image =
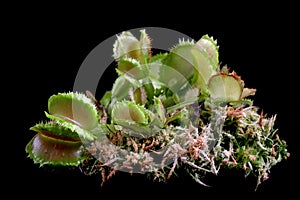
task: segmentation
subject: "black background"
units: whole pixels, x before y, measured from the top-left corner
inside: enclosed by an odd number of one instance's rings
[[[182,195],[186,198],[193,197],[202,198],[203,196],[211,198],[220,197],[228,198],[255,197],[265,196],[271,198],[283,195],[287,197],[295,193],[299,178],[298,166],[299,144],[297,140],[299,134],[298,121],[299,106],[298,73],[298,51],[299,37],[296,32],[296,15],[293,5],[247,5],[228,9],[214,5],[207,7],[203,5],[180,5],[174,8],[163,7],[149,3],[147,11],[133,5],[114,10],[115,5],[92,5],[74,10],[70,5],[65,7],[45,5],[22,5],[9,7],[10,11],[3,15],[4,49],[2,71],[2,112],[4,132],[1,166],[4,179],[5,190],[10,197],[21,196],[29,199],[55,197],[78,197],[83,195],[87,198],[102,199],[110,194],[110,198],[118,197],[128,199],[156,198]],[[213,187],[207,188],[199,185],[183,175],[173,178],[167,183],[153,183],[142,175],[119,173],[100,188],[100,178],[96,176],[85,176],[78,170],[74,170],[41,168],[28,159],[24,149],[34,133],[28,130],[31,126],[45,118],[44,112],[47,108],[47,101],[50,95],[60,92],[71,91],[78,69],[89,52],[105,39],[123,31],[141,27],[161,27],[176,30],[198,40],[204,33],[214,37],[220,46],[220,61],[236,71],[242,77],[247,87],[257,88],[253,103],[270,115],[277,114],[276,126],[282,139],[286,140],[291,157],[273,167],[269,179],[261,184],[256,192],[253,192],[255,182],[251,179],[245,179],[236,172],[227,172],[217,177],[212,176],[206,179]],[[115,76],[113,68],[100,79],[100,92],[110,88]]]

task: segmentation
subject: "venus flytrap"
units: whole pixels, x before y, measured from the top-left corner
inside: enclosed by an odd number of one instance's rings
[[[81,154],[83,148],[82,139],[87,139],[92,140],[94,137],[91,131],[98,125],[98,114],[95,106],[90,99],[83,94],[70,92],[68,93],[61,93],[51,96],[48,101],[48,110],[50,114],[46,112],[46,117],[49,118],[49,121],[36,124],[29,129],[38,133],[33,138],[26,146],[26,151],[31,159],[36,163],[43,165],[47,164],[52,165],[67,165],[78,166],[84,159]]]
[[[120,101],[115,104],[112,111],[112,123],[121,126],[119,130],[124,130],[121,128],[125,128],[129,129],[135,133],[141,133],[142,136],[149,134],[152,132],[150,127],[149,124],[151,122],[148,115],[149,111],[147,112],[145,108],[137,104],[130,101]]]
[[[122,32],[121,34],[117,36],[117,40],[115,42],[113,46],[113,55],[114,59],[118,61],[123,59],[126,58],[132,58],[137,60],[142,63],[143,63],[151,57],[151,41],[145,30],[143,29],[144,30],[140,30],[140,39],[138,40],[131,32],[127,31]]]
[[[255,95],[256,89],[245,87],[245,83],[235,71],[231,71],[225,66],[220,66],[219,59],[219,47],[214,39],[207,35],[202,36],[197,42],[181,40],[166,53],[158,53],[154,55],[151,49],[151,39],[143,28],[140,32],[139,39],[127,30],[118,35],[113,46],[113,55],[116,65],[116,72],[118,76],[111,88],[98,100],[88,90],[86,94],[75,92],[59,93],[50,97],[48,103],[48,112],[44,112],[49,121],[38,123],[29,129],[37,133],[25,148],[28,155],[34,162],[41,165],[77,166],[86,174],[101,174],[103,183],[113,176],[117,171],[125,171],[131,173],[143,173],[154,180],[165,181],[175,174],[178,168],[182,168],[194,180],[202,185],[207,186],[202,180],[207,173],[218,175],[221,168],[241,170],[246,177],[253,174],[257,179],[257,187],[269,176],[271,167],[289,157],[286,142],[280,139],[275,127],[275,116],[268,117],[253,105],[253,101],[249,97]]]
[[[26,146],[26,151],[31,159],[37,164],[41,166],[46,165],[55,165],[78,166],[80,162],[84,160],[84,157],[81,156],[82,144],[80,139],[77,133],[69,129],[62,127],[58,125],[53,122],[42,122],[37,124],[29,129],[38,133],[32,138],[32,139]]]

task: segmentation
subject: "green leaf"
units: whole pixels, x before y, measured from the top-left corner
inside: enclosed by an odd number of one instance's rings
[[[54,121],[61,126],[72,131],[72,132],[76,132],[82,139],[86,139],[91,140],[95,139],[95,136],[91,132],[93,129],[88,130],[83,128],[80,126],[69,121],[64,119],[62,116],[58,116],[52,115],[46,112],[45,113],[46,117]],[[93,127],[96,128],[97,126]]]
[[[110,91],[106,91],[102,97],[99,102],[100,102],[101,106],[102,104],[107,110],[108,108],[108,107],[111,102],[112,96],[112,92]]]
[[[154,101],[155,115],[159,117],[158,118],[162,125],[163,124],[166,122],[166,111],[162,102],[160,98],[158,97],[154,97]]]
[[[149,82],[143,84],[143,87],[146,93],[147,101],[147,102],[151,102],[151,104],[154,96],[155,89],[152,82],[151,83],[151,79],[150,81],[148,77],[147,81]]]
[[[112,95],[112,99],[115,99],[119,101],[125,99],[129,100],[129,91],[132,86],[133,88],[133,85],[123,76],[119,76],[115,81],[114,83],[111,91]]]
[[[145,111],[145,108],[134,103],[130,101],[124,101],[120,102],[117,102],[114,106],[112,112],[112,118],[115,123],[118,123],[118,121],[123,120],[125,120],[135,122],[141,124],[148,124],[148,118]]]
[[[113,56],[115,60],[119,60],[122,58],[127,57],[136,58],[138,57],[137,49],[139,49],[139,43],[138,39],[130,32],[128,31],[124,31],[119,35],[117,35],[117,38],[113,46]]]
[[[207,55],[211,58],[211,60],[213,63],[214,70],[217,70],[217,68],[216,68],[219,64],[219,46],[217,45],[217,41],[212,38],[214,37],[210,37],[206,34],[201,37],[200,40],[198,40],[196,44],[200,47],[200,49],[205,51]]]
[[[26,146],[25,150],[28,155],[36,164],[40,164],[40,166],[46,165],[65,166],[77,166],[85,159],[82,155],[82,143],[79,141],[72,141],[64,140],[52,137],[48,137],[50,136],[41,133],[37,133]]]
[[[147,101],[147,97],[146,92],[144,88],[145,87],[140,87],[136,89],[133,92],[133,98],[134,102],[140,105],[145,105]]]
[[[186,42],[187,43],[182,42],[171,49],[168,55],[162,61],[163,64],[170,67],[174,69],[181,74],[184,78],[188,80],[192,78],[194,74],[194,65],[192,56],[191,51],[191,49],[195,48],[195,44],[194,43]],[[174,76],[172,72],[166,68],[166,71],[162,71],[163,75],[161,75],[167,79],[171,79]]]
[[[141,51],[141,56],[139,60],[142,62],[140,63],[145,63],[145,60],[149,58],[150,56],[151,58],[151,40],[148,34],[147,34],[145,29],[141,29],[143,30],[140,30],[140,38],[139,43]]]
[[[48,101],[48,110],[50,114],[58,117],[62,117],[64,120],[68,120],[73,123],[78,125],[85,129],[93,129],[98,123],[98,115],[96,107],[92,100],[85,95],[80,93],[74,92],[69,92],[67,93],[59,93],[50,97]]]
[[[211,60],[209,56],[203,51],[197,48],[190,49],[193,60],[193,62],[195,67],[194,70],[194,74],[195,74],[193,78],[192,85],[200,88],[200,89],[205,91],[207,89],[207,85],[209,80],[212,75],[216,74],[217,71],[216,70],[214,64]]]
[[[130,58],[123,58],[125,59],[121,59],[118,63],[117,69],[122,72],[124,73],[128,73],[130,74],[130,71],[136,67],[140,65],[140,64],[137,60]],[[132,76],[133,76],[135,75],[130,75]]]
[[[149,37],[146,33],[144,29],[140,31],[140,39],[138,40],[131,32],[127,31],[122,32],[121,34],[117,36],[117,40],[115,42],[113,46],[113,53],[114,59],[118,61],[125,58],[132,58],[137,60],[141,62],[141,63],[145,63],[145,60],[151,56],[151,41]]]
[[[198,104],[198,100],[199,90],[200,89],[196,88],[187,87],[178,93],[178,99],[176,102],[176,104],[169,106],[166,107],[167,113],[169,114],[175,111],[186,107],[196,103]]]
[[[149,116],[148,112],[151,112],[147,110],[142,106],[138,105],[130,101],[124,101],[126,100],[119,102],[115,103],[115,104],[112,110],[112,122],[115,124],[123,126],[132,130],[143,134],[144,133],[149,133],[152,131],[151,130],[148,125],[150,122]]]
[[[121,59],[119,62],[118,68],[116,70],[119,76],[123,76],[128,79],[131,83],[136,84],[135,82],[144,78],[147,76],[147,70],[148,72],[147,65],[142,65],[137,61],[133,59]]]
[[[235,76],[227,74],[221,73],[211,77],[209,81],[208,87],[210,92],[210,96],[213,100],[221,102],[239,101],[241,97],[243,89],[243,85],[241,83]]]
[[[152,64],[154,62],[160,62],[167,57],[168,53],[159,53],[154,55],[153,55],[151,59]]]
[[[166,90],[173,92],[171,93],[176,93],[178,92],[189,83],[188,81],[182,74],[172,67],[165,65],[161,63],[157,62],[158,63],[149,63],[148,66],[149,70],[148,77],[154,88],[155,89],[160,91],[163,90],[168,89]]]
[[[199,93],[199,89],[197,88],[188,88],[184,95],[182,99],[180,99],[181,101],[188,102],[197,102]]]
[[[56,123],[53,121],[51,121],[46,123],[42,122],[38,123],[30,128],[30,130],[35,131],[39,133],[41,133],[45,135],[48,135],[49,137],[58,138],[62,140],[76,141],[80,141],[80,138],[76,131],[73,131],[64,127],[60,126]]]
[[[168,80],[168,79],[172,80],[174,77],[178,77],[177,83],[183,85],[182,79],[191,83],[191,85],[195,86],[202,90],[207,90],[207,85],[209,78],[217,72],[217,63],[213,62],[211,56],[209,56],[207,50],[200,40],[198,45],[191,42],[182,42],[173,48],[168,55],[162,62],[164,64],[171,67],[181,74],[182,74],[184,78],[178,76],[171,70],[167,68],[163,69],[166,71],[161,71],[161,76]]]

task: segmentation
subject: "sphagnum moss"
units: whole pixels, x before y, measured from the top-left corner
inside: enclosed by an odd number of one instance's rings
[[[257,177],[257,186],[269,177],[271,167],[289,157],[286,142],[279,137],[278,131],[275,127],[276,115],[268,116],[257,108],[249,97],[255,95],[256,89],[245,87],[245,83],[235,71],[231,71],[225,66],[220,66],[219,59],[219,47],[214,39],[205,34],[197,42],[180,40],[168,53],[160,53],[153,55],[151,48],[151,40],[145,30],[141,30],[139,39],[127,31],[119,34],[113,46],[114,58],[117,65],[116,70],[118,77],[115,81],[112,90],[106,92],[101,99],[97,100],[89,90],[85,95],[77,92],[59,93],[49,97],[49,111],[45,112],[49,122],[35,124],[29,129],[37,133],[26,147],[26,151],[31,159],[36,163],[41,165],[66,166],[70,165],[79,167],[85,175],[102,174],[102,184],[119,171],[126,171],[130,173],[143,173],[155,181],[167,181],[180,167],[197,182],[206,186],[202,179],[209,173],[218,175],[220,169],[239,169],[246,177],[250,175]]]

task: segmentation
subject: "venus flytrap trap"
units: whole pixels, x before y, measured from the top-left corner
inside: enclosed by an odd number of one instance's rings
[[[50,97],[48,101],[48,112],[44,112],[49,119],[48,121],[39,123],[31,127],[30,130],[37,132],[33,139],[26,145],[26,152],[28,152],[30,158],[36,163],[40,164],[41,166],[45,164],[54,165],[71,165],[77,166],[85,158],[80,155],[83,147],[80,136],[87,139],[92,140],[94,137],[90,130],[97,126],[98,122],[97,111],[95,106],[91,100],[83,94],[70,92],[68,93],[59,93]],[[76,111],[79,113],[75,115]]]
[[[102,184],[119,171],[125,171],[131,173],[143,173],[153,180],[166,181],[176,174],[176,170],[182,168],[192,179],[201,184],[207,186],[203,179],[207,173],[218,175],[220,168],[239,169],[246,177],[250,175],[257,177],[257,186],[267,179],[272,166],[289,157],[286,142],[280,138],[274,126],[276,116],[269,117],[256,107],[250,97],[255,95],[256,89],[245,87],[245,83],[235,71],[230,71],[227,66],[220,66],[219,59],[219,47],[214,39],[207,35],[202,36],[197,42],[181,40],[166,53],[153,54],[151,47],[151,39],[143,28],[140,32],[140,39],[136,38],[131,32],[125,31],[118,35],[113,46],[113,56],[115,60],[118,77],[110,89],[98,100],[89,90],[85,94],[76,92],[59,93],[51,96],[48,102],[48,112],[44,112],[49,121],[37,123],[29,129],[37,133],[25,148],[28,155],[34,162],[42,166],[72,166],[79,167],[86,175],[102,174]]]

